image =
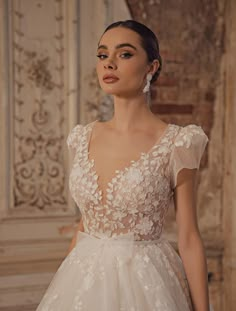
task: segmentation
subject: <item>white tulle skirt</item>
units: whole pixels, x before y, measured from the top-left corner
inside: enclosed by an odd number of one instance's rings
[[[167,240],[163,238],[153,241],[134,241],[133,234],[130,233],[110,238],[103,236],[96,237],[79,231],[76,245],[70,253],[64,260],[52,280],[47,290],[36,311],[140,311],[188,311],[192,310],[191,302],[187,280],[181,259]]]

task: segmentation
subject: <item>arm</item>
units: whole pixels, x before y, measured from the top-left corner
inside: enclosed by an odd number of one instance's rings
[[[178,246],[180,255],[184,266],[190,289],[194,311],[209,311],[209,299],[207,273],[207,266],[204,248],[197,222],[197,216],[195,202],[195,182],[196,170],[183,169],[178,173],[177,184],[175,191],[175,201],[176,219],[178,227]]]
[[[83,221],[82,220],[82,216],[77,227],[76,228],[74,235],[71,242],[68,250],[68,253],[67,256],[75,246],[76,242],[76,239],[78,231],[84,231]]]

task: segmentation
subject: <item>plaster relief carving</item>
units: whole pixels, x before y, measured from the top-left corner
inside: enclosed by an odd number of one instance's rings
[[[13,48],[12,58],[13,68],[11,80],[13,92],[12,102],[13,120],[13,140],[14,144],[13,155],[13,181],[14,185],[13,196],[13,209],[17,211],[21,210],[30,211],[48,210],[67,211],[65,181],[66,183],[65,166],[63,159],[63,151],[65,143],[65,137],[67,130],[65,124],[65,68],[64,1],[31,1],[11,1],[13,12],[11,24]],[[46,20],[41,18],[47,12]]]

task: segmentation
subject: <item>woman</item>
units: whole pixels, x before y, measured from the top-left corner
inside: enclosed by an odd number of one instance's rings
[[[150,84],[156,80],[161,70],[162,63],[157,39],[151,30],[142,24],[131,20],[112,24],[104,32],[98,45],[97,58],[97,72],[99,81],[103,90],[114,97],[114,114],[111,120],[104,122],[95,121],[84,126],[77,124],[68,135],[67,144],[74,155],[74,159],[69,181],[71,193],[81,212],[82,218],[71,244],[70,251],[54,277],[37,310],[58,311],[80,310],[87,311],[97,310],[106,311],[190,311],[209,311],[206,258],[197,223],[194,186],[196,173],[208,139],[200,126],[192,125],[183,127],[161,121],[150,109]],[[178,231],[178,242],[179,256],[161,233],[167,211],[174,201]]]

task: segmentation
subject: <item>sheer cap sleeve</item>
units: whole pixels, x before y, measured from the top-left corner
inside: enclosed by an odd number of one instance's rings
[[[175,139],[170,161],[171,183],[172,187],[175,188],[177,183],[177,176],[180,171],[184,168],[193,169],[199,169],[201,159],[207,143],[208,142],[208,138],[201,127],[196,125],[191,124],[181,128]]]
[[[80,137],[81,137],[83,126],[81,124],[77,124],[69,133],[66,140],[67,145],[69,150],[72,149],[74,153],[75,152],[78,146]]]

